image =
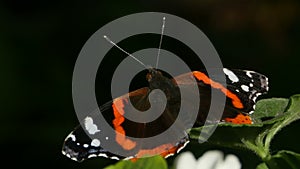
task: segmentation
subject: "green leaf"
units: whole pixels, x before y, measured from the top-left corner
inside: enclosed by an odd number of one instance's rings
[[[289,102],[289,99],[281,98],[272,98],[270,99],[264,99],[257,102],[255,111],[251,117],[255,120],[254,123],[255,124],[247,125],[240,125],[229,123],[223,123],[218,125],[218,127],[262,127],[264,123],[265,124],[270,124],[270,121],[262,122],[262,120],[268,118],[272,117],[273,119],[279,117],[281,120],[283,114],[286,109]],[[204,127],[200,127],[198,128],[194,128],[190,131],[202,131],[200,130]],[[199,137],[197,136],[196,136],[197,138]]]
[[[256,168],[257,169],[269,169],[267,165],[265,164],[267,163],[263,163],[259,164]]]
[[[245,146],[241,140],[243,139],[247,140],[251,140],[255,141],[257,135],[263,130],[259,124],[259,126],[253,125],[254,126],[246,125],[235,125],[224,123],[226,124],[219,124],[215,131],[214,132],[210,137],[208,141],[209,144],[218,145],[226,147],[235,148],[245,147]],[[200,128],[193,128],[189,133],[191,139],[193,139],[198,140],[201,132],[202,132],[203,127],[198,127]]]
[[[238,148],[243,147],[247,148],[247,147],[242,140],[246,140],[254,145],[258,135],[264,132],[266,129],[271,128],[271,124],[281,120],[289,101],[288,99],[280,98],[272,98],[270,99],[266,99],[258,101],[255,112],[253,114],[252,118],[255,119],[254,124],[248,125],[240,125],[229,123],[225,123],[219,124],[216,130],[210,138],[208,143],[213,144],[220,145],[233,148],[236,147]],[[203,131],[203,126],[198,128],[194,128],[190,130],[189,134],[191,139],[195,139],[198,140],[201,132]],[[272,117],[273,117],[273,121],[269,120],[265,122],[262,122],[262,119]],[[230,132],[230,137],[227,136]]]
[[[250,125],[238,125],[229,123],[225,123],[219,124],[217,129],[209,139],[208,142],[210,144],[224,146],[232,148],[245,148],[249,149],[253,151],[264,160],[271,158],[270,150],[269,150],[271,141],[278,131],[292,122],[300,118],[300,95],[293,95],[290,99],[278,98],[273,98],[261,100],[257,103],[255,112],[251,118],[254,119],[254,123]],[[201,132],[206,130],[202,127],[197,128],[190,129],[190,138],[198,140]]]
[[[280,130],[296,120],[300,119],[300,94],[296,95],[295,95],[290,98],[289,106],[286,112],[284,113],[282,119],[284,120],[275,123],[271,128],[269,131],[269,132],[265,139],[265,148],[268,149],[269,149],[271,141],[273,138]]]
[[[270,123],[270,121],[274,122],[279,120],[280,118],[284,113],[286,109],[289,102],[289,99],[283,98],[272,98],[268,99],[264,99],[257,102],[255,106],[256,106],[255,111],[251,116],[255,123],[261,122],[264,119],[271,118],[273,119],[267,122]],[[265,123],[266,125],[266,122]]]
[[[271,169],[280,169],[284,168],[293,169],[299,169],[300,163],[300,154],[295,153],[290,151],[283,150],[274,155],[267,161],[264,163]]]
[[[105,168],[106,169],[152,169],[156,168],[161,169],[167,169],[167,164],[164,158],[160,156],[152,156],[154,157],[150,157],[138,159],[139,160],[132,162],[134,161],[126,160],[120,161],[117,163],[113,165],[111,165]]]

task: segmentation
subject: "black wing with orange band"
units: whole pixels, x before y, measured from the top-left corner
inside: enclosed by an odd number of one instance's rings
[[[115,131],[114,138],[110,138],[105,141],[111,141],[117,147],[128,153],[124,155],[119,155],[108,151],[102,148],[100,144],[95,144],[95,140],[91,139],[88,133],[81,126],[87,126],[82,125],[76,128],[66,139],[63,148],[63,154],[74,160],[79,161],[92,157],[100,156],[117,159],[139,158],[143,156],[161,154],[164,158],[175,153],[184,147],[189,142],[188,135],[178,140],[171,142],[166,142],[154,147],[147,147],[141,142],[137,142],[126,137],[143,138],[154,136],[168,129],[173,123],[176,118],[176,112],[179,112],[181,98],[169,100],[163,113],[159,118],[152,122],[146,123],[137,123],[129,120],[124,117],[125,112],[130,112],[132,108],[127,105],[130,100],[135,108],[141,111],[149,109],[150,105],[148,97],[151,90],[145,87],[118,98],[113,101],[106,104],[100,108],[103,116],[112,116],[107,121]],[[210,105],[210,98],[211,90],[216,90],[226,96],[226,103],[223,114],[222,120],[228,122],[240,124],[252,124],[251,119],[248,114],[253,111],[256,98],[261,94],[267,92],[268,88],[268,79],[264,76],[258,73],[251,71],[223,69],[226,76],[227,83],[226,87],[217,81],[218,77],[210,77],[204,72],[196,71],[178,76],[174,78],[177,85],[188,85],[186,78],[196,78],[199,89],[200,99],[201,100],[196,125],[202,125],[205,121]],[[192,104],[193,100],[184,101]],[[101,126],[97,125],[97,126],[101,133]]]
[[[174,78],[179,85],[190,85],[185,83],[187,77],[194,77],[197,81],[199,89],[200,97],[200,107],[198,115],[197,124],[201,125],[205,122],[206,118],[210,105],[211,90],[215,90],[226,96],[226,102],[223,114],[222,121],[235,123],[238,124],[251,124],[252,122],[250,115],[254,110],[257,97],[268,92],[268,78],[261,74],[253,71],[234,69],[229,70],[225,68],[223,70],[226,78],[226,86],[218,82],[219,76],[218,74],[212,74],[211,77],[204,71],[196,71],[189,73],[184,74]]]
[[[79,125],[73,132],[69,134],[65,140],[62,152],[68,157],[76,161],[82,161],[89,158],[100,156],[118,160],[121,159],[133,159],[160,154],[164,157],[175,154],[179,150],[185,146],[189,141],[188,136],[182,138],[182,139],[171,142],[166,142],[150,148],[148,145],[144,145],[142,141],[137,142],[126,137],[143,138],[154,136],[167,129],[171,126],[175,118],[170,111],[176,108],[166,108],[165,112],[157,119],[153,122],[147,123],[137,123],[129,120],[124,117],[124,114],[131,111],[132,107],[128,106],[129,99],[132,102],[135,108],[141,111],[147,110],[150,106],[150,104],[148,100],[149,88],[145,87],[113,100],[113,102],[108,102],[105,106],[100,108],[103,115],[113,115],[113,119],[107,121],[115,131],[114,139],[113,137],[103,141],[109,141],[121,150],[128,153],[124,155],[119,155],[115,153],[112,153],[102,148],[101,145],[96,145],[91,142],[93,142],[92,135],[90,135],[87,128],[82,128],[88,126],[85,124]],[[101,126],[94,124],[97,128],[101,134]]]

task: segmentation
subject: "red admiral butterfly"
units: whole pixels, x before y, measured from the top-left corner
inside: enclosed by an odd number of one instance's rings
[[[268,77],[253,71],[241,70],[232,70],[224,68],[223,71],[226,75],[227,87],[226,87],[209,77],[205,71],[195,71],[181,75],[172,79],[167,78],[158,70],[151,68],[146,76],[149,83],[149,87],[145,87],[129,93],[129,97],[120,97],[100,107],[100,109],[103,115],[113,115],[112,120],[107,122],[114,128],[117,133],[114,138],[106,138],[120,146],[123,150],[128,151],[129,156],[121,156],[108,151],[102,148],[99,139],[92,139],[88,136],[100,131],[101,127],[93,123],[93,118],[88,116],[84,121],[84,125],[80,125],[66,137],[63,147],[62,153],[73,160],[80,161],[93,157],[101,156],[113,159],[118,159],[139,158],[148,155],[152,155],[159,154],[164,157],[175,154],[183,148],[189,141],[188,135],[177,142],[171,143],[164,143],[156,147],[145,149],[138,143],[125,137],[126,136],[137,137],[142,138],[151,136],[163,131],[171,125],[174,120],[173,112],[178,111],[180,106],[180,93],[178,93],[178,85],[187,85],[183,79],[188,78],[195,78],[198,86],[201,99],[198,115],[195,126],[200,126],[204,124],[210,104],[210,90],[217,90],[226,96],[226,103],[221,122],[229,122],[237,124],[251,124],[252,121],[249,115],[254,110],[255,102],[258,96],[268,91]],[[156,88],[161,89],[166,95],[168,101],[164,112],[161,118],[152,123],[142,124],[134,123],[124,118],[124,114],[131,111],[127,108],[129,99],[138,110],[146,110],[150,107],[148,99],[149,93]]]

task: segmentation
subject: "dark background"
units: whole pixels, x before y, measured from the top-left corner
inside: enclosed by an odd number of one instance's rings
[[[13,167],[50,168],[100,168],[115,161],[92,159],[80,164],[72,161],[61,155],[61,148],[64,138],[78,123],[72,104],[72,73],[76,59],[83,45],[94,32],[107,23],[122,16],[138,12],[152,11],[163,12],[174,14],[191,22],[200,28],[209,38],[217,50],[225,67],[256,70],[268,76],[270,80],[270,93],[265,97],[288,97],[294,94],[300,93],[299,83],[300,29],[300,4],[297,0],[277,1],[224,1],[208,0],[198,1],[194,0],[180,1],[149,1],[141,0],[112,2],[114,1],[67,1],[8,0],[0,2],[0,39],[1,105],[1,137],[0,141],[1,151],[1,158],[7,162]],[[299,138],[300,123],[296,122],[281,131],[274,140],[272,150],[288,149],[300,153]],[[260,162],[252,152],[224,149],[225,152],[238,153],[244,166],[250,169]],[[186,150],[193,148],[198,146],[191,143]],[[199,148],[198,157],[204,149]],[[108,96],[98,96],[106,98]]]

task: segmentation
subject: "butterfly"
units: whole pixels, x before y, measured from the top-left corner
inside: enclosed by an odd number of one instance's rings
[[[106,132],[102,130],[101,124],[97,124],[93,116],[87,116],[82,123],[71,132],[66,138],[62,149],[62,153],[73,160],[80,161],[93,157],[104,157],[118,160],[123,159],[134,159],[146,156],[159,154],[164,157],[176,154],[189,143],[189,137],[187,132],[178,127],[178,133],[184,133],[180,139],[169,140],[152,147],[148,147],[142,142],[138,142],[125,136],[137,138],[149,138],[167,130],[175,121],[182,104],[193,104],[194,100],[182,100],[179,86],[187,87],[193,84],[187,79],[194,79],[199,90],[200,103],[195,122],[190,126],[202,126],[205,122],[209,111],[211,98],[211,92],[215,91],[227,98],[221,119],[217,119],[211,123],[227,122],[237,124],[252,124],[252,120],[249,115],[253,112],[257,97],[268,92],[268,77],[254,71],[222,68],[222,70],[226,78],[226,86],[217,81],[218,75],[209,76],[206,71],[195,71],[187,73],[171,78],[165,76],[163,72],[154,68],[149,68],[146,77],[149,85],[114,99],[98,108],[115,133],[113,135],[105,136]],[[163,112],[156,120],[146,123],[137,123],[125,118],[126,114],[132,111],[133,107],[128,105],[131,102],[135,109],[142,111],[148,110],[151,106],[149,99],[150,93],[159,88],[165,94],[167,102]],[[111,143],[117,149],[122,150],[123,154],[120,154],[106,149],[101,145]],[[95,133],[102,135],[102,139],[94,138]],[[154,99],[157,103],[162,102],[159,97]]]

